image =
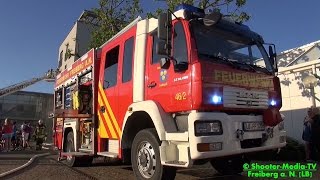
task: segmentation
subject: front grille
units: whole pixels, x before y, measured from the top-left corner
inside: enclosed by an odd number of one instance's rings
[[[242,150],[243,149],[251,148],[260,147],[262,144],[262,139],[260,138],[256,139],[250,139],[244,140],[240,142]]]
[[[267,91],[247,90],[242,88],[226,87],[223,90],[223,103],[224,107],[237,108],[245,108],[264,109],[268,108],[268,93]]]

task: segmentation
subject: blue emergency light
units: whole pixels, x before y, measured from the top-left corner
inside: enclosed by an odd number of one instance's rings
[[[205,13],[205,11],[204,10],[193,6],[188,4],[183,3],[179,5],[178,5],[175,10],[175,11],[184,10],[194,16],[203,17],[204,17]]]
[[[191,5],[182,3],[183,4],[181,4],[176,7],[176,11],[180,10],[182,9],[190,12],[201,13],[205,13],[203,9],[198,8]]]

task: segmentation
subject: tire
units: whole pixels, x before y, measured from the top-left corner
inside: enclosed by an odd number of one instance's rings
[[[240,173],[243,172],[243,165],[244,163],[248,163],[251,162],[241,155],[239,156],[225,157],[214,159],[213,158],[210,162],[214,169],[216,169],[220,174],[227,175],[235,175]]]
[[[135,175],[136,179],[141,180],[145,179],[156,180],[160,180],[165,179],[167,180],[174,179],[176,175],[176,168],[161,165],[159,146],[160,146],[160,141],[157,134],[156,130],[153,128],[149,129],[145,129],[139,132],[135,137],[133,141],[131,152],[131,156],[132,168]]]
[[[93,157],[91,156],[80,157],[72,156],[68,156],[66,160],[66,164],[71,167],[84,166],[90,166],[93,160]],[[65,143],[66,147],[65,151],[68,152],[75,152],[74,141],[74,135],[72,131],[70,131],[67,135],[67,141]]]

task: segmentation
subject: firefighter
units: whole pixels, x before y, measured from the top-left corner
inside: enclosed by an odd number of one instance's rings
[[[44,125],[42,120],[39,120],[34,133],[35,137],[36,145],[36,150],[41,150],[42,148],[42,143],[46,140],[47,136],[46,130],[46,126]]]

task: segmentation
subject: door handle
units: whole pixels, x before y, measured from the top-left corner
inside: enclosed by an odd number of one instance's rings
[[[156,86],[157,85],[156,82],[152,81],[154,82],[149,83],[147,86],[148,88],[152,88]]]
[[[103,114],[105,111],[105,106],[101,106],[100,109],[100,110]]]

